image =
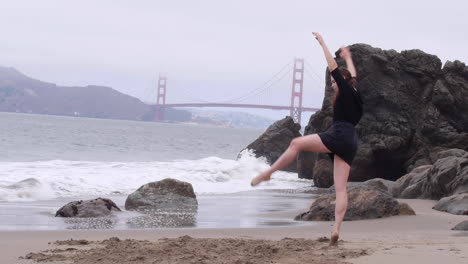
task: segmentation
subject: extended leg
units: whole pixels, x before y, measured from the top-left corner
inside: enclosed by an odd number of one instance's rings
[[[269,169],[263,172],[251,181],[251,185],[253,186],[257,185],[261,182],[270,180],[271,174],[278,170],[282,169],[288,166],[296,157],[300,151],[322,152],[329,153],[331,152],[322,142],[321,138],[316,134],[299,137],[292,140],[288,148]]]

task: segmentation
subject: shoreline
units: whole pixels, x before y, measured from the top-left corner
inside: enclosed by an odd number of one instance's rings
[[[98,196],[83,196],[28,202],[0,202],[0,231],[51,231],[79,229],[84,230],[134,230],[143,229],[148,230],[170,228],[174,227],[179,228],[205,229],[218,228],[251,228],[256,227],[261,228],[273,226],[309,225],[313,223],[295,221],[289,216],[293,213],[299,214],[308,208],[315,198],[313,194],[287,189],[262,189],[234,193],[216,194],[197,194],[198,206],[197,214],[185,218],[181,216],[159,215],[151,216],[132,211],[125,210],[125,201],[128,195],[102,196],[115,202],[123,211],[107,217],[95,218],[68,218],[54,217],[57,210],[71,201],[94,199]]]
[[[396,216],[387,218],[344,222],[340,239],[346,241],[338,248],[347,249],[368,249],[369,255],[345,260],[356,264],[379,263],[401,263],[411,258],[411,263],[422,263],[426,264],[443,262],[454,264],[468,262],[468,232],[450,230],[453,226],[467,219],[467,216],[453,215],[431,209],[436,201],[426,200],[414,200],[398,199],[407,203],[416,211],[416,216]],[[314,225],[299,226],[248,228],[199,228],[193,229],[189,228],[140,230],[87,230],[53,231],[0,231],[0,259],[2,263],[34,263],[29,260],[19,260],[18,257],[24,256],[30,252],[38,252],[42,250],[56,248],[51,242],[70,239],[103,240],[112,237],[118,237],[122,239],[148,240],[153,241],[163,238],[175,238],[183,236],[189,236],[195,238],[236,238],[244,240],[253,239],[280,240],[284,238],[299,239],[317,239],[324,236],[328,237],[333,222],[314,222]],[[293,212],[289,211],[270,215],[294,217]]]

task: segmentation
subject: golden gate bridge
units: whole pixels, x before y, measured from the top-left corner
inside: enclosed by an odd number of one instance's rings
[[[177,103],[167,104],[166,101],[167,81],[167,77],[163,75],[159,75],[157,90],[157,98],[155,106],[155,121],[164,121],[164,117],[165,109],[169,108],[192,107],[218,107],[241,108],[263,109],[280,110],[289,110],[291,116],[296,123],[300,123],[302,112],[315,112],[319,110],[319,108],[313,107],[307,107],[303,106],[304,79],[305,67],[305,60],[301,58],[294,58],[292,83],[290,97],[290,101],[289,105],[267,105],[251,104],[229,103],[216,103],[212,102],[196,103]],[[232,102],[240,101],[254,94],[258,94],[258,88],[246,94],[228,101]],[[291,64],[290,62],[287,66]]]

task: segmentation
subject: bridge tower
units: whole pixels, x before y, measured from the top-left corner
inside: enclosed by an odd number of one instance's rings
[[[167,79],[166,76],[162,76],[160,73],[158,83],[158,88],[157,102],[155,108],[155,121],[160,121],[164,120],[164,116],[165,108],[164,106],[166,101],[166,83]]]
[[[290,115],[293,119],[295,123],[301,123],[302,103],[304,72],[304,59],[295,58],[294,62],[293,79],[292,86]]]

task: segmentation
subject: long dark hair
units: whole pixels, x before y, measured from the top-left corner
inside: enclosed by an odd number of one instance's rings
[[[352,77],[351,73],[345,68],[343,67],[339,67],[339,70],[344,79],[349,82],[349,84],[353,87],[355,87],[357,83],[357,81],[355,77]],[[339,90],[337,90],[334,95],[333,99],[332,100],[332,106],[334,107],[339,95]]]

